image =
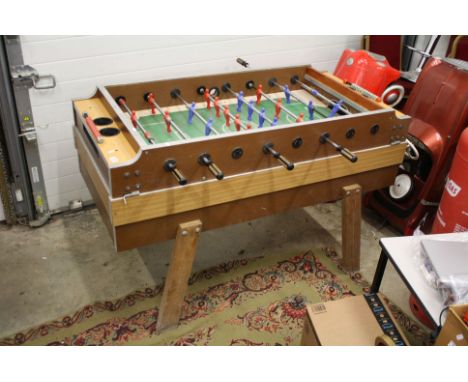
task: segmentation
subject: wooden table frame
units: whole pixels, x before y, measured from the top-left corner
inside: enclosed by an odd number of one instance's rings
[[[176,326],[179,321],[182,308],[188,287],[188,283],[196,253],[197,242],[202,229],[202,222],[197,220],[179,224],[167,275],[158,315],[157,332]],[[343,199],[342,204],[342,264],[347,270],[354,271],[360,269],[360,244],[361,222],[361,185],[353,184],[342,188]]]
[[[173,239],[175,243],[161,303],[158,331],[173,326],[178,322],[192,267],[200,232],[256,219],[320,203],[342,200],[342,242],[343,266],[351,271],[359,268],[361,209],[361,194],[392,185],[406,148],[405,138],[410,118],[351,89],[346,83],[330,74],[319,72],[308,66],[288,67],[152,81],[143,83],[99,87],[94,97],[74,101],[75,119],[74,134],[81,172],[118,252]],[[246,84],[263,84],[263,91],[268,94],[277,93],[278,89],[271,80],[281,84],[289,84],[292,92],[302,91],[295,78],[299,78],[320,91],[323,97],[342,100],[350,113],[329,118],[280,125],[172,142],[148,144],[134,127],[127,112],[115,100],[125,97],[129,109],[138,113],[150,108],[144,98],[145,93],[154,92],[156,102],[163,108],[180,107],[181,102],[170,95],[176,87],[188,100],[203,101],[198,88],[221,89],[219,98],[228,103],[234,96],[222,90],[228,82],[234,91],[244,90],[246,97],[255,97],[255,90]],[[117,134],[105,137],[105,142],[97,142],[84,115],[97,120],[109,120]],[[216,180],[207,166],[200,165],[199,157],[208,152],[224,174],[223,181]],[[265,152],[264,147],[274,143],[275,150],[294,164],[294,171],[287,171],[274,157]],[[188,183],[181,186],[164,165],[170,159],[177,161],[177,167],[187,177]],[[359,159],[352,163],[336,152],[341,147],[345,147]],[[321,138],[326,133],[336,145],[325,144]],[[241,158],[234,154],[242,150]]]

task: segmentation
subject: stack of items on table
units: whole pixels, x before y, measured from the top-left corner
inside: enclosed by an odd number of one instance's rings
[[[468,346],[468,241],[455,241],[433,240],[428,239],[421,241],[421,250],[422,270],[426,279],[438,292],[447,307],[447,314],[445,322],[436,340],[436,345],[447,345],[451,346],[460,345]]]
[[[454,241],[434,240],[429,239],[421,241],[421,256],[422,270],[427,281],[438,291],[446,306],[454,304],[459,304],[468,303],[468,241]]]

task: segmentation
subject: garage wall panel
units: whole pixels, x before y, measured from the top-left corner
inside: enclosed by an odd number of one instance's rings
[[[53,74],[57,81],[57,88],[49,90],[31,90],[31,98],[50,209],[65,207],[70,199],[90,200],[90,195],[78,171],[77,156],[73,143],[72,130],[73,122],[72,99],[91,97],[94,93],[97,85],[106,85],[236,71],[243,70],[235,61],[236,56],[251,62],[251,69],[309,64],[321,70],[333,70],[344,48],[348,47],[356,49],[360,47],[362,36],[21,36],[24,62],[34,67],[42,74]]]

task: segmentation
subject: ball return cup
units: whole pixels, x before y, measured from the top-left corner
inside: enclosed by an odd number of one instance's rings
[[[343,199],[342,216],[342,245],[343,265],[350,270],[359,269],[361,204],[361,193],[387,187],[392,184],[406,149],[405,138],[410,118],[382,104],[363,96],[332,75],[319,72],[308,66],[282,68],[100,87],[93,97],[74,102],[75,120],[74,137],[79,156],[80,169],[118,252],[163,241],[176,239],[159,311],[158,331],[177,324],[192,267],[198,238],[201,231],[238,223],[318,203]]]

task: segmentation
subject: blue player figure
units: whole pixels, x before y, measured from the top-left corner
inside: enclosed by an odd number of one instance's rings
[[[278,122],[278,118],[279,117],[275,116],[272,122],[272,126],[277,126]]]
[[[195,102],[192,102],[192,103],[189,109],[188,119],[188,123],[191,125],[193,121],[193,118],[195,114],[195,106],[196,108]]]
[[[262,128],[265,120],[266,116],[265,108],[263,107],[262,106],[259,116],[259,123],[258,127],[261,128]]]
[[[243,91],[239,91],[237,98],[238,103],[237,104],[237,112],[240,113],[242,109],[242,106],[244,102],[244,93]]]
[[[335,116],[336,112],[337,113],[341,106],[343,102],[343,100],[338,100],[340,101],[336,102],[331,111],[328,117],[330,118],[331,117]]]
[[[312,99],[308,104],[309,120],[313,120],[314,118],[314,105]]]
[[[284,91],[287,105],[288,104],[292,103],[291,102],[291,92],[287,84],[285,85],[284,86]]]
[[[248,121],[252,121],[252,117],[254,110],[254,100],[250,100],[248,104],[248,118],[247,116]]]
[[[213,119],[212,121],[211,117],[207,122],[205,126],[205,136],[211,135],[210,134],[212,130]]]

